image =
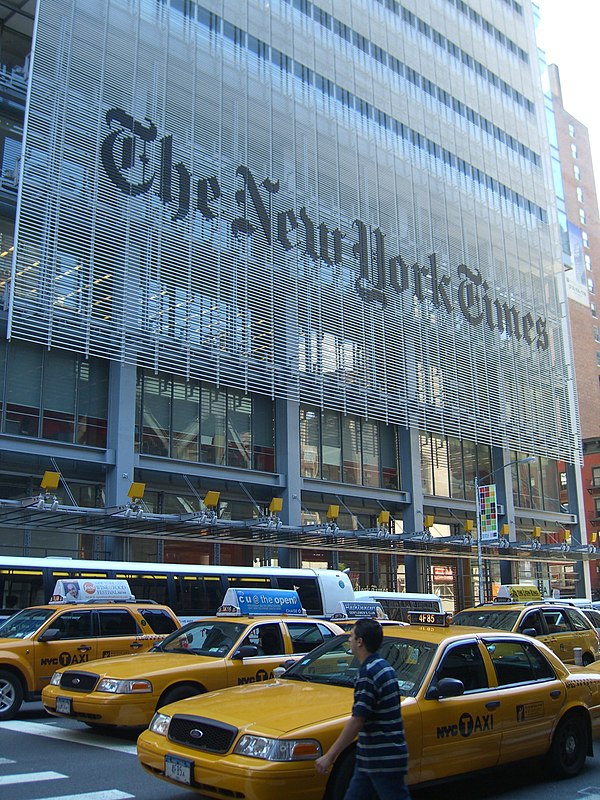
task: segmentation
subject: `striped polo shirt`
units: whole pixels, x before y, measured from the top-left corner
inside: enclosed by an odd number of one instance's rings
[[[361,665],[355,687],[352,716],[364,718],[364,724],[359,734],[356,752],[356,769],[372,772],[391,772],[406,773],[408,756],[400,705],[400,694],[395,670],[377,653],[369,655]]]

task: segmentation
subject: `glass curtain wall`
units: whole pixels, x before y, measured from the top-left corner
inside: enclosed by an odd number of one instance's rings
[[[247,395],[231,389],[224,389],[198,382],[160,373],[155,374],[148,370],[139,370],[137,385],[137,418],[139,422],[138,449],[141,453],[182,460],[273,472],[275,468],[274,451],[274,413],[272,401],[268,398]]]

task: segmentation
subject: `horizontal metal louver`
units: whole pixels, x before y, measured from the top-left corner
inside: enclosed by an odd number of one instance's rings
[[[27,118],[10,314],[10,336],[259,393],[569,461],[577,457],[579,435],[565,325],[563,277],[555,273],[556,233],[536,212],[554,205],[542,170],[514,153],[514,141],[527,133],[523,109],[499,92],[495,113],[514,137],[512,151],[490,137],[403,78],[381,78],[377,58],[357,55],[338,35],[281,0],[244,3],[240,20],[225,20],[198,3],[157,0],[39,0]],[[414,30],[376,4],[364,32],[390,57],[420,61]],[[486,42],[503,72],[543,106],[533,66]],[[468,77],[463,89],[468,107],[489,106],[489,90]],[[440,82],[460,65],[433,49],[427,57]],[[543,152],[544,144],[531,127],[527,152]],[[452,7],[449,3],[437,25],[447,22],[446,41],[452,34]],[[510,39],[525,41],[520,17]],[[343,88],[353,89],[351,109]]]

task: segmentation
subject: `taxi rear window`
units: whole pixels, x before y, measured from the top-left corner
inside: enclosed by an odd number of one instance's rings
[[[165,611],[161,609],[140,609],[140,614],[149,624],[153,632],[157,634],[168,634],[178,629],[177,626],[173,618]]]
[[[457,625],[490,628],[508,631],[513,630],[521,611],[515,610],[490,609],[486,610],[475,609],[462,611],[455,615],[452,621],[452,625]]]

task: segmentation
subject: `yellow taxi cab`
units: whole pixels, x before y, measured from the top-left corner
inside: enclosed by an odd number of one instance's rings
[[[408,624],[399,620],[390,620],[380,603],[376,601],[339,601],[336,606],[334,612],[328,619],[334,623],[345,632],[349,632],[359,619],[370,618],[376,619],[384,627],[389,625],[396,626],[404,626]]]
[[[178,629],[180,624],[172,609],[151,602],[135,602],[126,581],[93,581],[84,579],[57,582],[51,604],[22,609],[0,624],[0,720],[10,719],[17,714],[23,702],[39,700],[41,690],[50,680],[57,666],[76,665],[83,667],[95,659],[147,651],[166,635]]]
[[[584,666],[595,662],[600,656],[600,637],[593,625],[580,609],[567,601],[549,600],[544,602],[537,587],[526,585],[504,585],[499,588],[497,596],[494,602],[463,610],[454,615],[452,624],[481,627],[520,632],[535,637],[547,645],[566,663],[576,663],[575,648],[581,648],[581,658]]]
[[[56,671],[42,694],[42,702],[50,714],[78,719],[93,727],[111,725],[135,727],[147,726],[156,710],[167,703],[228,686],[247,686],[272,679],[274,670],[284,662],[291,662],[342,631],[329,621],[307,618],[297,592],[285,590],[253,590],[229,589],[217,616],[203,618],[185,625],[147,653],[133,658],[122,657]]]
[[[592,752],[592,738],[600,729],[600,675],[580,667],[568,667],[543,644],[522,634],[498,631],[412,624],[406,627],[386,627],[379,652],[396,669],[409,754],[408,785],[422,785],[531,757],[545,757],[552,774],[564,777],[577,775]],[[335,741],[351,713],[354,683],[360,666],[351,651],[347,633],[315,649],[273,682],[221,690],[161,708],[138,740],[138,759],[149,774],[212,798],[243,798],[247,800],[336,800],[343,797],[353,769],[354,744],[341,753],[328,775],[317,774],[314,763]]]

